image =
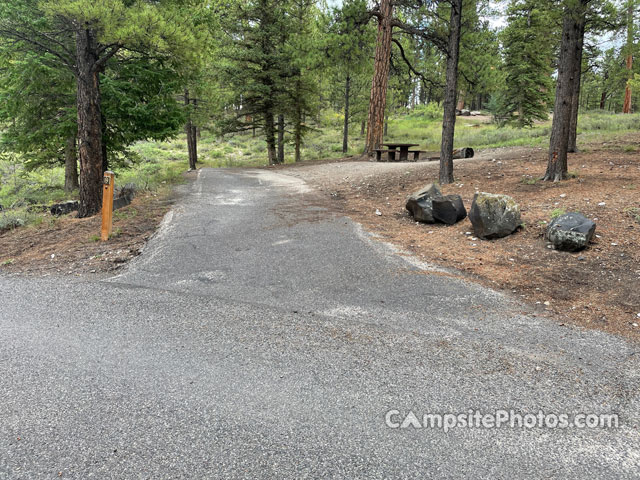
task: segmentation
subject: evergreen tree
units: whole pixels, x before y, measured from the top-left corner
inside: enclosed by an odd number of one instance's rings
[[[363,121],[369,97],[369,91],[371,74],[370,69],[370,59],[373,54],[372,47],[375,37],[375,32],[369,23],[366,0],[349,0],[344,2],[340,9],[335,9],[328,28],[327,51],[328,68],[335,80],[335,95],[341,99],[335,103],[342,103],[341,109],[344,113],[342,153],[348,153],[349,127],[352,120],[358,118]]]
[[[132,55],[152,56],[168,62],[171,58],[189,63],[193,50],[191,46],[193,35],[187,25],[177,25],[178,18],[188,21],[188,17],[166,16],[161,3],[139,2],[130,2],[122,0],[105,0],[98,2],[87,0],[51,0],[40,2],[32,0],[3,0],[0,4],[0,39],[6,40],[9,46],[17,51],[28,51],[42,55],[54,62],[56,67],[65,67],[73,74],[75,82],[78,129],[78,149],[80,164],[80,198],[79,217],[92,216],[100,210],[102,193],[102,174],[105,162],[104,134],[101,88],[101,79],[109,64],[120,58],[127,60]]]
[[[521,127],[532,125],[535,120],[547,120],[553,92],[553,48],[554,42],[549,40],[554,36],[551,6],[548,2],[536,0],[512,0],[507,10],[507,26],[501,34],[504,62],[502,68],[504,75],[504,88],[501,92],[501,103],[498,107],[498,115],[514,122]]]
[[[290,25],[285,2],[273,0],[249,0],[230,4],[221,22],[224,35],[220,42],[225,48],[220,50],[219,66],[221,103],[224,113],[217,123],[221,133],[230,133],[261,127],[265,136],[269,165],[278,163],[276,151],[276,115],[283,112],[282,105],[287,79],[292,76],[291,59],[285,47]]]

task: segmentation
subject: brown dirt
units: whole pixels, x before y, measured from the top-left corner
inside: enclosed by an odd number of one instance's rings
[[[510,194],[520,204],[525,227],[512,236],[494,241],[482,241],[466,233],[473,229],[468,219],[453,226],[416,224],[403,208],[408,194],[437,179],[438,162],[403,163],[345,162],[286,168],[281,171],[302,178],[324,191],[338,208],[368,229],[425,261],[455,270],[459,274],[495,288],[507,291],[530,303],[537,309],[556,316],[559,322],[566,322],[640,339],[640,278],[640,156],[637,151],[640,144],[637,136],[629,136],[616,143],[589,145],[585,153],[571,154],[568,169],[578,177],[557,184],[534,181],[544,173],[547,153],[541,149],[515,148],[484,151],[475,159],[456,161],[456,183],[443,187],[444,194],[460,193],[468,209],[476,191]],[[598,236],[589,248],[580,253],[563,253],[548,248],[543,235],[554,208],[580,212],[596,221]],[[634,146],[636,150],[627,153],[628,146]]]
[[[128,261],[139,254],[148,239],[156,229],[166,212],[170,209],[172,201],[168,193],[140,195],[128,206],[114,212],[113,229],[114,233],[108,242],[100,242],[101,216],[83,219],[73,218],[73,214],[58,218],[47,215],[40,225],[20,228],[0,234],[0,273],[17,273],[31,275],[77,275],[85,273],[104,273],[119,269]]]

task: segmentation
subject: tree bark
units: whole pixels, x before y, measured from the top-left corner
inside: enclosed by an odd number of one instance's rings
[[[76,32],[76,60],[78,132],[78,151],[80,166],[79,204],[78,217],[82,218],[95,215],[100,211],[102,199],[102,170],[103,164],[101,103],[97,48],[95,33],[90,29],[81,29]]]
[[[599,103],[600,110],[605,110],[606,106],[606,102],[608,95],[606,90],[603,90],[601,95],[600,104]]]
[[[185,105],[188,111],[187,114],[187,121],[185,127],[186,139],[188,152],[189,168],[191,170],[195,170],[196,168],[195,135],[195,128],[193,124],[191,114],[189,108],[191,101],[190,97],[189,90],[185,90]]]
[[[545,175],[542,180],[556,182],[567,178],[567,157],[572,108],[572,100],[575,89],[574,82],[576,81],[577,63],[579,56],[581,26],[585,18],[585,7],[589,0],[581,0],[575,7],[566,7],[564,13],[561,48],[558,66],[558,73],[554,111],[547,169]]]
[[[295,149],[294,156],[294,160],[296,163],[301,161],[301,148],[303,132],[303,121],[304,115],[300,106],[300,103],[296,107],[295,118],[294,137]]]
[[[462,7],[463,0],[453,0],[451,3],[451,9],[447,58],[445,96],[443,103],[444,110],[440,159],[440,163],[439,180],[441,184],[446,184],[453,183],[454,179],[453,170],[453,154],[456,114],[456,101],[458,77],[458,67],[461,25]]]
[[[278,117],[278,136],[277,151],[278,163],[283,164],[284,162],[284,144],[285,122],[284,115],[280,114]]]
[[[67,139],[65,147],[65,179],[64,190],[68,192],[75,191],[79,186],[78,178],[77,161],[76,140],[76,136],[74,135]]]
[[[627,36],[627,48],[628,50],[626,60],[626,68],[628,72],[628,78],[629,80],[633,78],[633,58],[632,51],[634,38],[633,27],[634,0],[628,0],[628,13]],[[628,114],[632,112],[632,93],[630,84],[628,81],[625,88],[625,93],[623,105],[623,113]]]
[[[580,94],[581,89],[582,63],[584,40],[586,22],[584,18],[580,22],[580,27],[577,50],[578,48],[578,55],[575,61],[574,79],[572,96],[571,101],[571,114],[569,131],[568,152],[574,153],[578,152],[577,145],[577,132]]]
[[[192,124],[192,132],[191,139],[192,143],[193,165],[194,169],[197,168],[198,156],[197,150],[198,130],[196,126]]]
[[[274,115],[271,109],[267,108],[264,114],[265,126],[264,130],[265,138],[267,145],[268,160],[270,165],[274,165],[277,164],[276,146],[275,131],[275,124]]]
[[[380,5],[380,17],[378,23],[378,30],[374,66],[374,73],[372,83],[367,126],[367,136],[365,148],[365,154],[371,154],[374,150],[378,149],[383,142],[383,127],[387,93],[390,64],[390,60],[392,37],[392,27],[391,23],[393,6],[391,0],[381,0]]]
[[[349,111],[350,105],[350,93],[351,79],[350,74],[347,74],[345,82],[345,94],[344,115],[343,142],[342,153],[346,154],[348,150],[349,121],[349,117],[350,113]]]

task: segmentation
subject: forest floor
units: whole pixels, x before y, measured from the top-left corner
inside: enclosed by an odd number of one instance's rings
[[[524,228],[509,237],[492,241],[483,241],[474,237],[469,219],[452,226],[415,223],[405,209],[406,196],[438,178],[438,162],[398,163],[381,163],[343,159],[337,163],[321,162],[281,167],[282,172],[302,178],[325,193],[330,202],[379,238],[428,263],[439,265],[452,275],[462,275],[491,287],[509,292],[534,306],[542,314],[555,314],[559,321],[620,334],[640,340],[640,187],[640,136],[628,134],[610,142],[584,144],[582,152],[570,156],[569,169],[574,178],[560,183],[545,183],[537,180],[544,172],[547,159],[546,150],[539,148],[514,147],[484,150],[474,159],[457,161],[455,165],[456,183],[442,187],[444,194],[460,193],[468,209],[476,191],[510,194],[521,206]],[[576,253],[565,253],[549,248],[544,237],[547,225],[553,214],[578,211],[597,222],[596,238],[586,250]]]
[[[49,216],[39,224],[0,233],[0,272],[33,275],[79,275],[89,273],[103,273],[117,270],[126,264],[129,260],[138,255],[173,203],[173,193],[168,189],[152,193],[145,193],[136,197],[130,205],[114,212],[113,223],[113,233],[108,242],[100,242],[101,219],[100,215],[89,218],[79,219],[72,214],[56,218]]]

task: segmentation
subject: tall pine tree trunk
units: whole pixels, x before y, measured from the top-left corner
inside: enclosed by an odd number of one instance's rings
[[[68,192],[75,191],[79,187],[78,178],[77,162],[76,141],[76,136],[74,135],[68,138],[65,145],[65,179],[64,190]]]
[[[199,134],[199,130],[192,120],[191,124],[192,132],[191,138],[192,142],[193,166],[195,168],[197,168],[198,156],[197,144],[200,137]],[[193,99],[194,110],[198,109],[197,108],[197,98]]]
[[[571,115],[569,131],[568,152],[574,153],[578,151],[577,146],[577,132],[579,108],[579,103],[581,87],[582,67],[582,63],[584,40],[586,22],[583,17],[580,22],[580,29],[578,43],[578,58],[575,59],[576,63],[574,73],[574,83],[571,102]]]
[[[79,191],[80,197],[78,214],[79,218],[88,217],[96,214],[101,210],[102,192],[102,170],[103,164],[101,102],[99,76],[97,65],[98,58],[95,34],[91,29],[81,29],[76,32],[76,43],[77,57],[76,61],[77,91],[78,139],[78,151],[80,166]]]
[[[567,178],[567,157],[572,109],[572,100],[575,87],[577,64],[580,55],[579,51],[581,26],[585,18],[585,6],[589,0],[581,0],[576,6],[565,8],[563,23],[561,50],[558,65],[558,73],[554,111],[547,169],[543,180],[556,182]]]
[[[392,37],[392,4],[391,0],[381,0],[380,5],[380,17],[378,23],[378,30],[374,66],[374,73],[372,83],[367,126],[367,136],[365,148],[365,153],[370,154],[375,150],[378,149],[383,142],[383,129],[389,74]]]
[[[608,95],[606,90],[603,90],[601,95],[600,102],[599,106],[600,110],[605,110],[607,97]]]
[[[285,126],[285,122],[284,115],[280,114],[278,117],[278,134],[277,153],[278,163],[283,164],[284,162],[284,142]]]
[[[350,93],[351,79],[350,74],[347,73],[345,83],[345,96],[344,117],[343,138],[343,142],[342,153],[346,154],[348,150],[349,121],[349,117],[350,113],[349,111],[350,105]]]
[[[193,167],[197,169],[198,155],[197,147],[198,135],[198,129],[196,126],[192,124],[192,137],[191,135],[192,143],[193,163]]]
[[[628,0],[628,8],[627,41],[626,49],[627,48],[626,66],[628,73],[628,78],[629,80],[633,78],[633,57],[632,52],[634,37],[633,28],[634,0]],[[625,94],[623,106],[623,114],[629,114],[632,110],[632,93],[630,84],[628,81],[625,88]]]
[[[275,129],[275,125],[274,114],[270,108],[266,108],[264,115],[265,126],[264,130],[265,138],[267,145],[268,160],[270,165],[274,165],[277,164],[276,147]]]
[[[189,94],[189,90],[185,90],[185,105],[188,111],[187,114],[188,114],[187,121],[185,127],[186,139],[187,143],[189,166],[189,170],[195,170],[196,168],[195,138],[195,131],[192,120],[191,114],[189,110],[189,106],[191,101]]]
[[[294,137],[295,149],[294,156],[294,160],[297,164],[297,162],[301,161],[301,148],[303,132],[303,121],[304,116],[301,108],[299,103],[296,108],[295,118]]]
[[[446,78],[445,95],[443,105],[444,109],[440,159],[440,163],[439,180],[441,184],[446,184],[453,183],[454,179],[453,170],[453,154],[456,114],[456,101],[458,74],[458,67],[461,25],[462,7],[463,0],[452,0],[449,30],[448,49],[446,72]]]

